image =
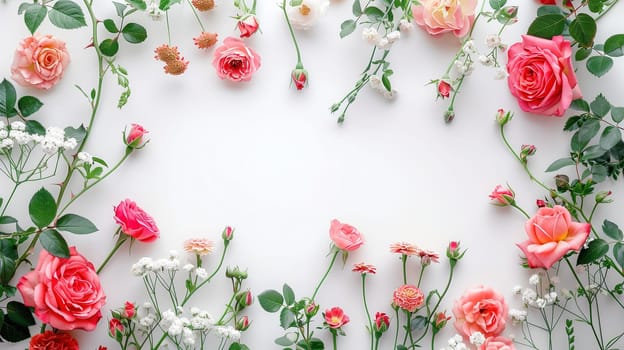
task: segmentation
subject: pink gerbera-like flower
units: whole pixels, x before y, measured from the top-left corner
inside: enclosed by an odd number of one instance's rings
[[[214,242],[210,240],[203,238],[194,238],[184,241],[184,250],[187,252],[196,254],[200,256],[204,256],[210,254],[214,249]]]
[[[352,270],[353,272],[357,272],[363,274],[375,274],[376,272],[376,267],[372,265],[361,263],[357,263],[359,264],[355,264]]]
[[[421,263],[429,265],[431,262],[438,263],[439,261],[439,255],[437,252],[425,249],[419,249],[418,251],[418,255],[421,259]]]
[[[418,255],[420,250],[417,246],[410,243],[404,242],[398,242],[390,245],[390,250],[392,253],[396,253],[404,255],[412,256],[413,255]]]

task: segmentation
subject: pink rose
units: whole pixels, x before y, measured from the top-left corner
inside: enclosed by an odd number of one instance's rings
[[[515,203],[515,195],[513,191],[498,184],[489,196],[493,204],[500,206],[504,206],[511,205]]]
[[[572,222],[570,212],[564,207],[557,205],[552,208],[545,207],[539,208],[536,214],[525,223],[525,230],[529,239],[516,245],[525,253],[529,267],[534,268],[543,268],[548,269],[556,262],[560,260],[565,254],[572,250],[578,251],[584,244],[590,232],[591,224],[585,223]]]
[[[413,312],[415,311],[424,304],[424,294],[420,289],[415,286],[411,285],[402,285],[393,292],[393,304],[400,308],[409,312]]]
[[[452,89],[451,85],[447,82],[444,80],[440,80],[438,84],[438,97],[444,98],[448,98]]]
[[[350,320],[349,318],[340,307],[335,307],[326,310],[323,314],[325,322],[330,328],[335,329],[341,328],[343,325],[347,324]]]
[[[561,36],[555,36],[550,40],[531,36],[523,35],[522,42],[515,43],[508,49],[508,57],[507,70],[509,74],[508,79],[508,85],[511,93],[517,100],[520,107],[523,111],[545,115],[562,116],[573,100],[582,97],[571,62],[571,44]]]
[[[260,56],[253,50],[245,46],[244,42],[237,38],[229,37],[224,40],[222,45],[215,50],[214,54],[214,58],[212,63],[217,72],[219,78],[236,82],[243,81],[249,81],[254,73],[258,70],[261,64]]]
[[[253,15],[248,15],[248,16],[242,19],[238,22],[237,26],[240,32],[240,37],[243,38],[247,38],[254,34],[259,28],[259,25],[255,16]]]
[[[360,232],[354,227],[348,224],[344,224],[339,221],[335,219],[331,221],[329,233],[331,239],[336,246],[340,249],[347,251],[353,251],[359,248],[364,243],[364,239]]]
[[[44,35],[36,34],[22,40],[15,52],[11,70],[12,78],[22,86],[43,89],[49,89],[57,83],[62,77],[65,69],[70,61],[70,57],[64,42],[57,39],[50,35]]]
[[[511,340],[501,336],[491,337],[487,338],[483,344],[479,346],[479,350],[515,350],[515,346]]]
[[[151,242],[155,240],[159,237],[159,230],[152,217],[139,207],[137,206],[135,202],[129,199],[125,199],[124,201],[120,202],[118,206],[114,207],[114,219],[121,227],[122,232],[142,242]]]
[[[125,141],[127,146],[133,148],[140,148],[144,145],[143,138],[145,134],[150,133],[144,127],[138,124],[134,123],[130,126],[130,130],[126,137]]]
[[[34,307],[36,316],[44,323],[49,324],[56,329],[65,330],[81,329],[90,331],[95,329],[101,315],[100,309],[105,303],[106,298],[103,291],[97,274],[92,263],[88,261],[85,257],[78,253],[75,247],[70,247],[70,258],[59,258],[49,254],[45,249],[40,252],[38,264],[34,270],[24,275],[19,281],[17,287],[21,294],[26,306]]]
[[[448,32],[452,32],[457,37],[462,37],[467,34],[474,21],[477,0],[447,0],[443,1],[437,0],[422,0],[419,5],[412,6],[412,11],[415,22],[426,30],[430,35],[439,35]]]
[[[70,334],[66,333],[56,333],[53,331],[48,330],[43,333],[35,334],[30,340],[29,346],[29,350],[79,350],[79,345],[77,341]]]
[[[508,313],[508,307],[502,295],[490,288],[480,286],[467,291],[462,297],[455,302],[453,309],[453,313],[455,317],[455,327],[459,333],[467,339],[475,332],[480,332],[487,338],[493,336],[497,336],[504,330]]]

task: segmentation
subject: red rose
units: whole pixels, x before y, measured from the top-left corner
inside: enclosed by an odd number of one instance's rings
[[[29,346],[29,350],[79,350],[79,345],[77,341],[70,334],[66,333],[56,333],[52,331],[46,331],[46,332],[34,335],[30,340]]]
[[[159,230],[152,217],[139,207],[137,206],[135,202],[129,199],[125,199],[124,201],[120,202],[118,206],[114,208],[114,219],[121,227],[122,232],[142,242],[151,242],[155,240],[159,237]]]
[[[95,329],[101,315],[100,309],[105,303],[106,298],[102,289],[98,276],[92,263],[88,261],[85,257],[78,253],[75,247],[70,247],[70,258],[59,258],[50,254],[45,250],[41,251],[36,268],[22,277],[19,281],[17,287],[21,294],[26,306],[34,307],[36,316],[44,323],[49,324],[56,329],[65,330],[81,329],[90,331]]]
[[[259,25],[255,16],[253,15],[248,15],[248,16],[242,19],[238,22],[237,26],[240,32],[240,37],[243,38],[247,38],[254,34],[258,29]]]

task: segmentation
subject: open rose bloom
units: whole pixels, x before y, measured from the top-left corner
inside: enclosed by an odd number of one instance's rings
[[[237,38],[229,37],[224,40],[222,45],[215,50],[214,54],[214,58],[212,63],[217,72],[219,78],[236,82],[243,81],[247,81],[251,80],[253,74],[260,68],[261,62],[260,56],[253,50],[245,45],[243,41]]]
[[[525,230],[529,239],[517,245],[525,253],[529,267],[534,268],[549,268],[563,257],[567,253],[572,250],[578,251],[584,244],[590,232],[591,225],[587,223],[580,223],[571,221],[571,216],[568,210],[561,206],[555,206],[552,208],[544,207],[539,209],[535,215],[525,223]]]
[[[455,329],[467,340],[473,333],[478,332],[482,333],[486,338],[497,336],[505,329],[506,321],[508,314],[508,307],[502,295],[492,289],[487,287],[480,286],[469,290],[455,302],[453,309],[453,313],[455,317]]]
[[[419,5],[413,6],[412,11],[415,22],[426,30],[430,34],[435,36],[451,32],[457,37],[463,37],[468,33],[474,21],[477,0],[422,0]]]
[[[36,34],[22,40],[15,52],[13,62],[11,68],[11,74],[13,79],[22,86],[43,89],[49,89],[55,85],[62,77],[64,72],[70,61],[70,57],[64,42],[55,38],[51,35],[44,35]]]
[[[68,330],[81,329],[89,331],[94,330],[102,315],[100,309],[105,303],[106,299],[93,264],[78,252],[75,247],[70,247],[70,258],[59,258],[52,255],[45,250],[41,251],[36,268],[26,274],[19,280],[17,287],[23,298],[25,306],[34,307],[35,314],[42,322],[60,330]]]
[[[517,100],[520,107],[523,111],[544,115],[562,116],[573,100],[582,97],[571,61],[572,48],[570,43],[561,36],[555,36],[550,40],[526,35],[522,35],[522,41],[514,44],[508,49],[508,57],[507,70],[509,74],[508,79],[508,85],[511,93]]]
[[[323,16],[329,6],[329,0],[303,0],[301,4],[297,6],[290,6],[287,1],[286,9],[291,23],[294,29],[303,30],[308,30],[315,26],[319,19],[319,18]]]
[[[329,234],[331,239],[337,248],[346,251],[353,251],[359,248],[364,243],[364,239],[360,232],[354,227],[348,224],[342,223],[335,219],[331,221]]]
[[[121,231],[125,234],[130,236],[142,242],[153,242],[159,237],[160,232],[153,218],[141,208],[133,201],[129,199],[125,199],[114,208],[114,219],[121,227]]]

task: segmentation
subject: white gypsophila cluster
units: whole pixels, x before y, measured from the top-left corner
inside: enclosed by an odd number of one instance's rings
[[[399,27],[400,31],[405,32],[406,32],[410,31],[413,27],[413,25],[409,20],[405,19],[401,19],[399,22]]]
[[[200,268],[195,269],[195,274],[200,280],[204,280],[208,277],[208,273],[206,269],[200,267]]]
[[[506,50],[506,45],[502,43],[501,37],[499,35],[495,34],[487,34],[485,38],[485,43],[487,47],[491,49],[495,49]]]
[[[363,28],[362,35],[363,39],[370,44],[375,46],[380,49],[387,50],[391,48],[392,44],[399,40],[401,37],[400,31],[393,31],[382,37],[382,35],[373,27]]]
[[[138,277],[143,277],[149,272],[153,271],[154,267],[154,262],[151,258],[147,257],[141,257],[138,262],[132,265],[131,270],[132,274]]]
[[[498,69],[495,71],[494,78],[496,80],[502,80],[507,78],[508,74],[505,69]]]
[[[523,287],[519,285],[515,285],[517,286],[514,286],[512,290],[514,294],[519,295],[521,295],[523,290]]]
[[[513,323],[516,324],[520,322],[522,322],[526,320],[528,314],[526,310],[512,309],[509,310],[509,315]]]
[[[528,288],[523,290],[521,296],[522,296],[522,300],[525,305],[530,305],[534,303],[537,298],[537,293],[533,290]]]
[[[182,270],[186,272],[192,272],[194,270],[195,266],[192,264],[188,263],[182,266]]]
[[[180,270],[181,264],[180,260],[178,258],[178,252],[171,250],[169,254],[168,258],[163,258],[152,261],[152,271],[176,271]]]
[[[469,341],[470,339],[470,343],[478,347],[484,343],[485,341],[486,340],[484,335],[480,332],[473,332],[470,336]]]
[[[521,293],[522,301],[525,306],[530,306],[542,309],[549,305],[556,303],[558,295],[554,290],[547,292],[543,293],[543,295],[539,295],[536,291],[530,288],[525,288]]]
[[[448,346],[440,350],[468,350],[468,348],[464,342],[463,343],[463,338],[458,334],[456,334],[448,340],[447,344]]]
[[[234,327],[227,325],[223,325],[225,326],[218,326],[214,328],[218,336],[224,339],[228,339],[233,341],[237,341],[240,340],[241,335],[240,331],[236,330]]]
[[[159,5],[160,1],[153,0],[149,0],[147,6],[146,13],[153,19],[151,20],[160,21],[165,13],[164,11],[160,10]]]
[[[200,330],[204,331],[212,329],[215,323],[214,319],[210,313],[195,307],[196,308],[191,308],[191,313],[192,317],[190,320],[190,324],[193,330]]]
[[[77,154],[77,157],[80,162],[84,164],[89,164],[89,165],[93,164],[93,160],[92,155],[84,151],[82,151]]]
[[[31,134],[26,131],[26,124],[20,121],[13,121],[10,125],[6,125],[3,121],[0,125],[0,148],[5,149],[11,149],[15,144],[22,145],[32,142],[41,146],[43,151],[47,154],[53,154],[60,150],[72,150],[77,146],[77,142],[75,138],[65,138],[65,133],[63,129],[55,127],[48,127],[44,136],[37,134]]]
[[[539,274],[534,274],[530,276],[529,280],[529,284],[535,286],[537,286],[540,282],[540,278]]]
[[[385,98],[390,100],[395,98],[398,92],[394,89],[391,90],[393,91],[388,91],[383,84],[381,80],[377,75],[374,75],[369,78],[369,84],[373,89],[374,90],[379,93]]]

